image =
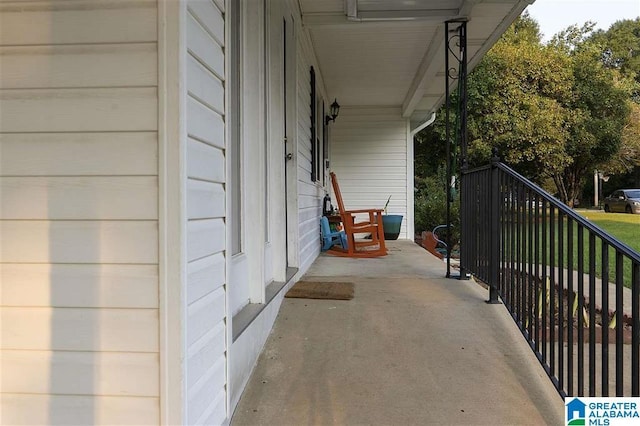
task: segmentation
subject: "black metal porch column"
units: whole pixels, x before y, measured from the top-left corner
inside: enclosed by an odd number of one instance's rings
[[[451,235],[451,205],[454,200],[455,181],[453,177],[459,174],[454,172],[453,168],[457,157],[458,171],[466,169],[467,163],[467,20],[452,20],[445,22],[445,67],[446,71],[445,82],[446,139],[446,149],[447,165],[446,170],[447,180],[445,189],[447,196],[446,221],[447,251],[447,267],[446,278],[451,277],[451,267],[450,262],[452,246]],[[467,279],[467,273],[464,267],[463,240],[465,233],[465,225],[461,220],[460,241],[460,254],[461,258],[460,279]],[[453,90],[457,90],[457,97],[455,115],[455,124],[452,141],[452,126],[450,114],[452,107],[452,94]],[[454,58],[457,64],[450,66],[450,57]],[[463,209],[464,198],[460,196],[461,210]],[[452,89],[452,82],[457,82],[457,87]],[[455,152],[459,152],[458,157]]]

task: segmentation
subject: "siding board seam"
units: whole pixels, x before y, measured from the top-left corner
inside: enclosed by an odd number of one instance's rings
[[[224,250],[221,250],[209,253],[208,253],[202,256],[193,258],[186,263],[190,264],[195,262],[212,256],[220,253],[224,253],[226,251]],[[194,220],[189,220],[190,222],[200,220],[212,220],[210,219],[198,219]],[[217,219],[219,218],[214,218]]]
[[[156,307],[95,307],[73,306],[60,306],[46,305],[48,306],[37,305],[31,306],[22,304],[24,305],[0,305],[1,308],[24,309],[22,308],[37,309],[48,309],[52,310],[54,309],[58,310],[67,309],[97,310],[103,311],[108,310],[153,310],[157,311],[159,309]]]
[[[81,350],[59,349],[52,350],[48,349],[35,349],[27,348],[23,349],[9,348],[1,348],[0,351],[5,352],[34,352],[57,353],[57,352],[64,353],[79,353],[98,354],[102,353],[117,354],[147,354],[156,355],[159,353],[157,350],[153,351],[130,351],[98,350]]]
[[[137,223],[142,222],[158,222],[158,219],[154,218],[155,219],[106,219],[84,218],[62,219],[31,219],[11,218],[9,219],[0,219],[0,222],[79,222],[77,221],[86,222],[133,222]]]
[[[189,359],[196,355],[205,347],[207,343],[213,341],[215,336],[220,332],[214,327],[198,339],[191,344],[187,349],[187,359]],[[226,351],[222,350],[216,353],[219,355],[224,355]],[[225,320],[221,320],[218,324],[223,323]]]
[[[216,113],[222,117],[224,117],[224,113],[218,109],[213,106],[209,104],[198,96],[194,92],[188,91],[188,93],[189,97],[203,106]]]
[[[189,217],[188,222],[194,222],[207,221],[217,219],[223,219],[227,216],[225,215],[221,215],[223,216],[200,217],[194,218],[190,218]],[[193,259],[188,262],[190,263],[198,259]],[[213,252],[215,253],[210,253],[212,254],[217,253],[219,252]],[[225,250],[220,251],[221,252]]]
[[[94,134],[117,133],[157,133],[157,130],[150,130],[146,129],[144,130],[137,129],[125,130],[119,129],[121,130],[53,130],[31,131],[0,131],[0,134],[14,135],[18,135],[41,134]],[[157,88],[156,86],[146,87],[149,88]],[[94,88],[84,88],[90,90]]]
[[[204,424],[204,419],[207,419],[214,411],[218,407],[220,398],[225,397],[226,389],[222,388],[218,393],[211,403],[209,405],[207,409],[203,411],[203,412],[196,422],[195,424]]]
[[[224,364],[221,366],[224,367],[225,356],[218,357],[216,361],[212,364],[210,366],[200,377],[197,381],[190,386],[188,392],[192,391],[196,392],[200,389],[193,390],[197,387],[201,387],[203,382],[204,384],[208,378],[209,378],[221,367],[220,364]],[[224,351],[220,354],[224,355]]]
[[[143,266],[158,266],[158,263],[133,263],[111,262],[88,262],[84,263],[76,262],[38,262],[22,261],[18,262],[12,261],[2,261],[0,264],[7,265],[79,265],[83,266],[88,265],[121,265],[134,266],[138,265]]]
[[[34,47],[34,48],[66,46],[89,46],[120,45],[132,45],[151,44],[156,45],[158,41],[148,40],[139,40],[141,41],[124,42],[120,41],[92,42],[72,43],[74,42],[61,43],[39,44],[0,44],[0,48],[4,47],[15,48],[29,48]],[[21,2],[22,5],[25,2]]]
[[[198,310],[202,309],[209,303],[215,300],[220,297],[224,297],[224,286],[220,286],[215,289],[205,294],[189,303],[187,310],[191,313]],[[216,293],[222,293],[222,295],[216,295]],[[211,300],[204,300],[209,299]]]
[[[188,179],[194,181],[202,182],[207,183],[221,184],[223,185],[227,182],[217,180],[213,180],[202,178],[197,177],[187,176]]]
[[[122,395],[101,393],[99,394],[88,394],[66,393],[57,393],[49,392],[45,393],[37,392],[2,392],[0,395],[36,395],[40,396],[44,395],[49,396],[66,396],[88,398],[102,397],[117,398],[134,398],[159,399],[159,396],[149,395]]]
[[[210,32],[204,22],[200,18],[198,14],[192,8],[189,1],[187,3],[187,10],[189,14],[216,43],[216,44],[222,48],[224,48],[224,40],[220,40],[214,34]],[[216,4],[216,9],[220,10],[219,9]],[[224,19],[224,14],[220,11],[223,16]]]
[[[224,151],[226,150],[225,148],[220,146],[221,145],[216,145],[214,144],[210,141],[205,140],[197,136],[190,134],[188,134],[187,137],[196,141],[200,142],[212,147],[217,148]],[[222,118],[225,116],[221,116]]]
[[[50,178],[77,178],[81,177],[92,178],[107,178],[118,177],[116,178],[125,177],[135,178],[142,177],[157,177],[157,174],[142,174],[138,175],[124,174],[95,175],[79,174],[67,175],[69,174],[51,174],[43,175],[21,174],[16,174],[6,175],[0,174],[0,178],[41,178],[45,179]]]
[[[199,57],[195,51],[191,50],[190,46],[191,45],[187,44],[187,53],[208,70],[214,75],[218,77],[221,81],[225,81],[225,77],[214,70],[210,66],[206,64],[203,59]],[[214,42],[213,44],[217,45],[222,51],[225,57],[225,47],[219,43],[217,41],[214,37],[213,38],[204,26],[190,13],[188,14],[193,18],[193,22],[203,31],[204,35],[210,39]]]
[[[204,334],[192,342],[187,349],[187,358],[191,357],[197,353],[207,342],[212,341],[214,337],[221,333],[219,331],[225,332],[225,324],[224,318],[226,318],[226,311],[225,313],[225,317],[216,323],[217,324]],[[220,355],[223,355],[227,352],[224,350],[217,353]],[[199,380],[195,383],[198,383],[202,380]]]
[[[45,91],[60,90],[85,90],[102,89],[100,90],[109,89],[125,89],[148,88],[152,88],[157,89],[158,85],[113,85],[111,86],[58,86],[52,87],[46,86],[24,87],[8,88],[4,88],[0,89],[0,95],[4,92],[14,92],[30,90],[34,91],[47,90]]]
[[[224,76],[222,76],[217,72],[215,71],[209,66],[193,51],[188,48],[187,53],[196,61],[202,66],[208,70],[212,75],[216,76],[219,80],[223,82],[225,81]]]

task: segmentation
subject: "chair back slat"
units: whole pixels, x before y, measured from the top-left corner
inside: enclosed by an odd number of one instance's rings
[[[332,185],[340,213],[346,210],[343,201],[338,183],[337,178],[334,172],[330,172],[330,174]]]

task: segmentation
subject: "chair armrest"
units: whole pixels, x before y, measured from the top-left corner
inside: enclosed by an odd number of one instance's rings
[[[362,209],[358,210],[347,210],[340,213],[349,214],[367,213],[374,212],[381,213],[385,210],[383,209]]]

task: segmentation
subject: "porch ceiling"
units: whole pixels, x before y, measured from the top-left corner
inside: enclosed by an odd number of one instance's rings
[[[467,18],[467,38],[469,66],[473,67],[519,14],[534,0],[298,0],[303,18],[303,24],[309,33],[329,97],[337,97],[341,105],[376,106],[401,106],[403,115],[411,118],[413,128],[425,120],[443,103],[445,92],[445,49],[444,22],[452,19]]]

